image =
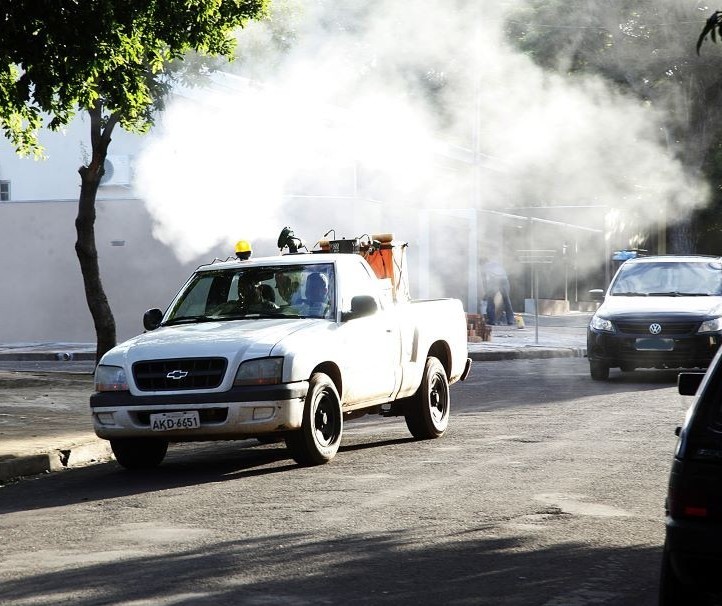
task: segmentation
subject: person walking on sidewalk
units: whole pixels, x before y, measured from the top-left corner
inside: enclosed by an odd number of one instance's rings
[[[508,276],[502,264],[497,258],[491,259],[482,257],[482,266],[484,289],[485,289],[486,311],[489,325],[493,325],[497,323],[496,312],[496,305],[495,301],[497,293],[501,296],[503,308],[507,325],[514,325],[515,321],[514,314],[510,298],[510,285]]]

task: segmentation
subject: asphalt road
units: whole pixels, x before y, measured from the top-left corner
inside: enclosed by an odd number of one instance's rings
[[[279,445],[258,446],[255,441],[173,446],[163,466],[151,472],[131,474],[110,463],[75,469],[0,487],[0,604],[251,604],[465,604],[579,606],[598,604],[639,606],[655,604],[661,551],[665,485],[675,442],[674,429],[681,421],[688,402],[676,393],[673,372],[613,373],[610,383],[591,382],[584,358],[478,363],[465,384],[453,387],[454,407],[449,431],[441,440],[412,442],[402,419],[369,417],[347,424],[341,451],[332,463],[318,468],[298,468]]]

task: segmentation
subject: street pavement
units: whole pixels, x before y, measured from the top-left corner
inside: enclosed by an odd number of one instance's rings
[[[108,442],[95,437],[90,419],[89,398],[93,390],[93,374],[96,345],[87,343],[0,343],[0,484],[21,478],[109,460],[112,456]],[[586,353],[586,329],[591,313],[573,312],[562,316],[539,316],[537,324],[533,315],[523,315],[524,329],[513,326],[493,326],[490,342],[468,343],[469,355],[476,365],[487,361],[560,357],[584,357]]]

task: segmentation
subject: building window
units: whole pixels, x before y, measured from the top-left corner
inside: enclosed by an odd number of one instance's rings
[[[0,180],[0,201],[10,201],[10,181]]]

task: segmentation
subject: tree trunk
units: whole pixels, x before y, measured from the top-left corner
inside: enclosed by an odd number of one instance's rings
[[[116,327],[113,315],[101,282],[94,228],[96,216],[95,204],[98,188],[104,172],[104,166],[111,133],[116,120],[112,117],[103,124],[101,105],[97,104],[95,108],[89,110],[91,121],[92,158],[89,164],[80,168],[81,184],[78,212],[75,222],[77,237],[75,248],[80,265],[88,307],[94,322],[97,343],[96,350],[96,364],[108,350],[116,345]]]
[[[667,237],[668,250],[670,254],[685,255],[695,254],[696,245],[696,235],[693,231],[692,226],[692,222],[690,217],[685,217],[673,225],[668,226]]]

